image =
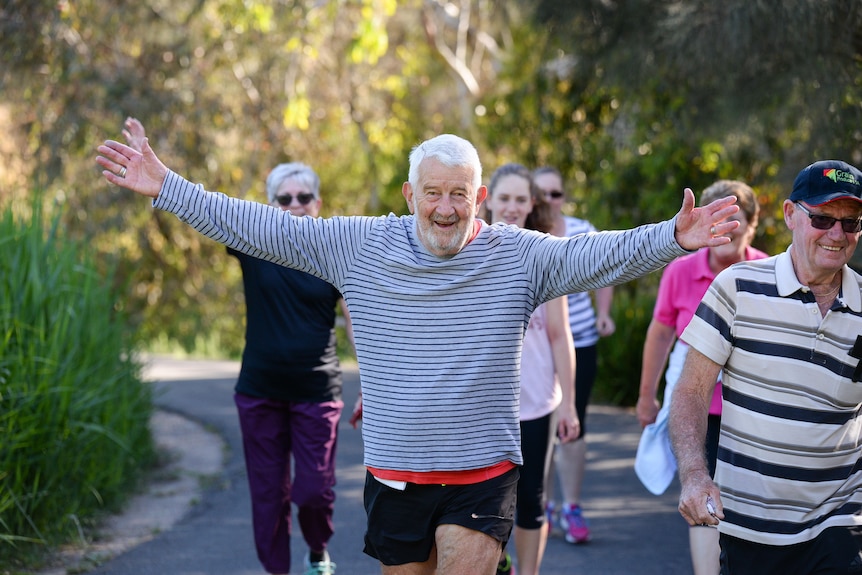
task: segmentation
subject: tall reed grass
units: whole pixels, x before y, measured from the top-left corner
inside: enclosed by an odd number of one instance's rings
[[[96,259],[85,245],[67,240],[61,230],[59,214],[43,210],[37,197],[28,215],[15,215],[9,206],[0,213],[0,570],[37,554],[38,550],[80,536],[84,527],[102,512],[115,510],[133,490],[141,469],[151,463],[154,453],[148,422],[152,408],[150,387],[140,380],[141,369],[134,356],[134,338],[126,326],[121,304],[123,293],[112,285],[110,266]]]

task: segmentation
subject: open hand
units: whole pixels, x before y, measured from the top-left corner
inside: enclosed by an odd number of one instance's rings
[[[715,200],[706,206],[696,207],[694,195],[690,188],[685,188],[682,206],[676,217],[676,239],[680,246],[687,250],[692,251],[705,247],[714,247],[730,243],[731,239],[727,234],[737,228],[741,224],[736,220],[724,221],[730,216],[739,211],[739,207],[735,205],[736,199],[733,195]]]
[[[148,140],[144,137],[141,142],[141,152],[131,147],[112,140],[107,140],[97,148],[99,155],[96,159],[96,163],[104,169],[102,173],[103,177],[111,183],[129,189],[147,197],[156,198],[169,171],[155,154],[148,144]]]

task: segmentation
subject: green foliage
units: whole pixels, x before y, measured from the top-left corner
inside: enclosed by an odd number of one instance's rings
[[[200,237],[168,214],[153,212],[136,196],[107,186],[93,167],[93,149],[105,138],[119,138],[123,119],[130,114],[143,120],[155,149],[169,167],[212,190],[261,201],[266,173],[280,161],[305,161],[320,171],[325,215],[405,213],[401,185],[406,178],[408,150],[422,139],[443,132],[457,133],[475,141],[488,174],[505,161],[556,165],[566,175],[575,213],[605,230],[669,218],[678,209],[683,186],[699,191],[718,177],[743,178],[759,192],[764,214],[754,245],[774,254],[789,242],[779,207],[796,172],[817,157],[839,157],[862,164],[862,58],[856,31],[862,27],[862,3],[814,0],[786,3],[643,0],[622,2],[549,0],[444,2],[376,0],[267,2],[263,0],[85,1],[11,0],[0,8],[0,197],[23,197],[35,185],[63,204],[63,226],[71,238],[87,242],[94,253],[117,261],[116,281],[128,286],[127,314],[144,340],[238,357],[243,341],[242,296],[239,268],[220,246]]]
[[[151,408],[151,388],[140,381],[140,366],[133,358],[133,344],[118,290],[105,281],[112,269],[101,269],[86,246],[69,240],[62,231],[60,214],[51,216],[42,209],[38,195],[30,205],[30,215],[15,216],[10,206],[0,214],[0,334],[0,565],[11,565],[42,546],[75,537],[98,513],[114,509],[126,498],[140,470],[151,461],[153,450],[148,425]]]
[[[862,3],[837,0],[802,0],[795,2],[770,2],[693,0],[688,2],[654,0],[621,2],[537,0],[536,22],[547,29],[566,53],[576,56],[581,67],[601,70],[602,84],[619,88],[630,99],[649,102],[654,92],[643,87],[659,84],[661,91],[681,95],[681,115],[687,119],[679,135],[693,144],[704,138],[722,139],[743,134],[761,140],[761,159],[765,153],[778,160],[791,162],[797,171],[818,157],[840,157],[857,164],[862,162],[862,133],[854,128],[862,121],[859,29],[862,24]]]
[[[128,314],[143,339],[169,341],[188,352],[197,351],[200,342],[221,342],[221,353],[236,356],[242,348],[244,325],[238,310],[242,297],[239,268],[222,247],[197,235],[171,216],[152,212],[138,197],[105,185],[92,165],[93,149],[103,138],[119,139],[123,118],[132,114],[145,122],[152,146],[171,168],[211,189],[254,200],[263,200],[265,175],[279,161],[306,161],[321,173],[324,215],[404,211],[399,188],[406,175],[406,152],[420,137],[423,78],[406,79],[403,68],[426,69],[417,59],[424,51],[403,50],[403,45],[421,42],[421,34],[400,26],[395,47],[390,42],[389,24],[398,4],[390,0],[367,0],[344,2],[293,2],[277,7],[267,2],[243,0],[82,2],[19,3],[23,14],[38,14],[40,24],[19,18],[14,5],[0,27],[8,33],[0,42],[8,50],[0,55],[0,87],[0,125],[13,136],[10,154],[23,159],[32,181],[64,205],[64,225],[71,237],[88,242],[95,253],[115,256],[118,277],[129,286]],[[24,195],[22,189],[3,186],[6,162],[0,160],[0,194]],[[416,10],[416,1],[399,7]]]
[[[635,405],[638,397],[640,371],[642,362],[642,352],[647,330],[652,317],[652,312],[657,286],[657,274],[638,281],[641,285],[635,290],[632,283],[620,287],[615,290],[612,315],[618,328],[612,336],[600,339],[597,347],[598,359],[597,378],[593,395],[593,401],[630,406]]]
[[[769,93],[757,99],[760,116],[749,116],[755,99],[722,91],[721,112],[736,109],[746,112],[739,116],[720,114],[713,102],[699,100],[713,75],[705,73],[679,79],[680,70],[707,66],[705,57],[684,63],[668,58],[653,58],[662,46],[648,46],[658,32],[667,29],[664,10],[650,11],[649,6],[662,3],[634,3],[623,12],[617,4],[540,2],[540,28],[527,24],[513,31],[515,41],[498,76],[497,88],[482,104],[486,112],[478,120],[489,146],[498,152],[493,165],[516,160],[532,165],[556,165],[566,177],[574,215],[588,219],[600,229],[621,229],[669,218],[680,208],[683,188],[691,187],[696,195],[717,179],[741,179],[757,191],[762,213],[754,246],[773,254],[785,249],[790,240],[781,208],[795,173],[811,160],[795,160],[811,133],[805,117],[767,106]],[[651,315],[660,273],[617,287],[613,311],[619,330],[600,344],[601,369],[595,393],[606,400],[630,404],[636,400],[643,340]],[[857,64],[850,57],[841,61],[846,75],[860,77]],[[844,132],[824,129],[818,141],[827,133],[847,145]],[[839,155],[853,160],[861,151],[852,146]],[[784,94],[784,100],[799,103],[797,92]],[[846,99],[860,108],[860,92]],[[707,19],[708,25],[725,26],[725,22]],[[676,22],[680,33],[690,22]],[[738,41],[755,43],[761,39],[745,38]]]

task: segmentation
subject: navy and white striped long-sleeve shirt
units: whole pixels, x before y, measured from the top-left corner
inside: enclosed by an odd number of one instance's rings
[[[350,307],[364,403],[363,432],[366,465],[380,469],[418,472],[480,469],[508,461],[521,464],[519,425],[519,375],[522,339],[531,314],[539,304],[571,292],[589,290],[630,280],[659,268],[685,252],[674,239],[674,220],[621,232],[606,232],[561,238],[504,225],[483,225],[475,238],[453,257],[443,258],[430,254],[416,236],[414,216],[346,217],[321,218],[299,217],[269,206],[208,192],[170,172],[153,206],[173,213],[203,234],[234,249],[318,276],[338,287]]]

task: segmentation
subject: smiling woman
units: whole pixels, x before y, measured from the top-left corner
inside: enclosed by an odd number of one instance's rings
[[[546,232],[550,232],[553,225],[553,217],[550,206],[546,200],[542,190],[535,186],[528,168],[516,163],[502,165],[492,174],[487,202],[488,216],[492,223],[503,222],[525,228]]]
[[[526,219],[533,211],[536,202],[532,196],[529,177],[513,172],[501,175],[497,173],[491,187],[493,191],[488,201],[488,208],[491,215],[492,223],[501,222],[520,227],[525,227]]]

